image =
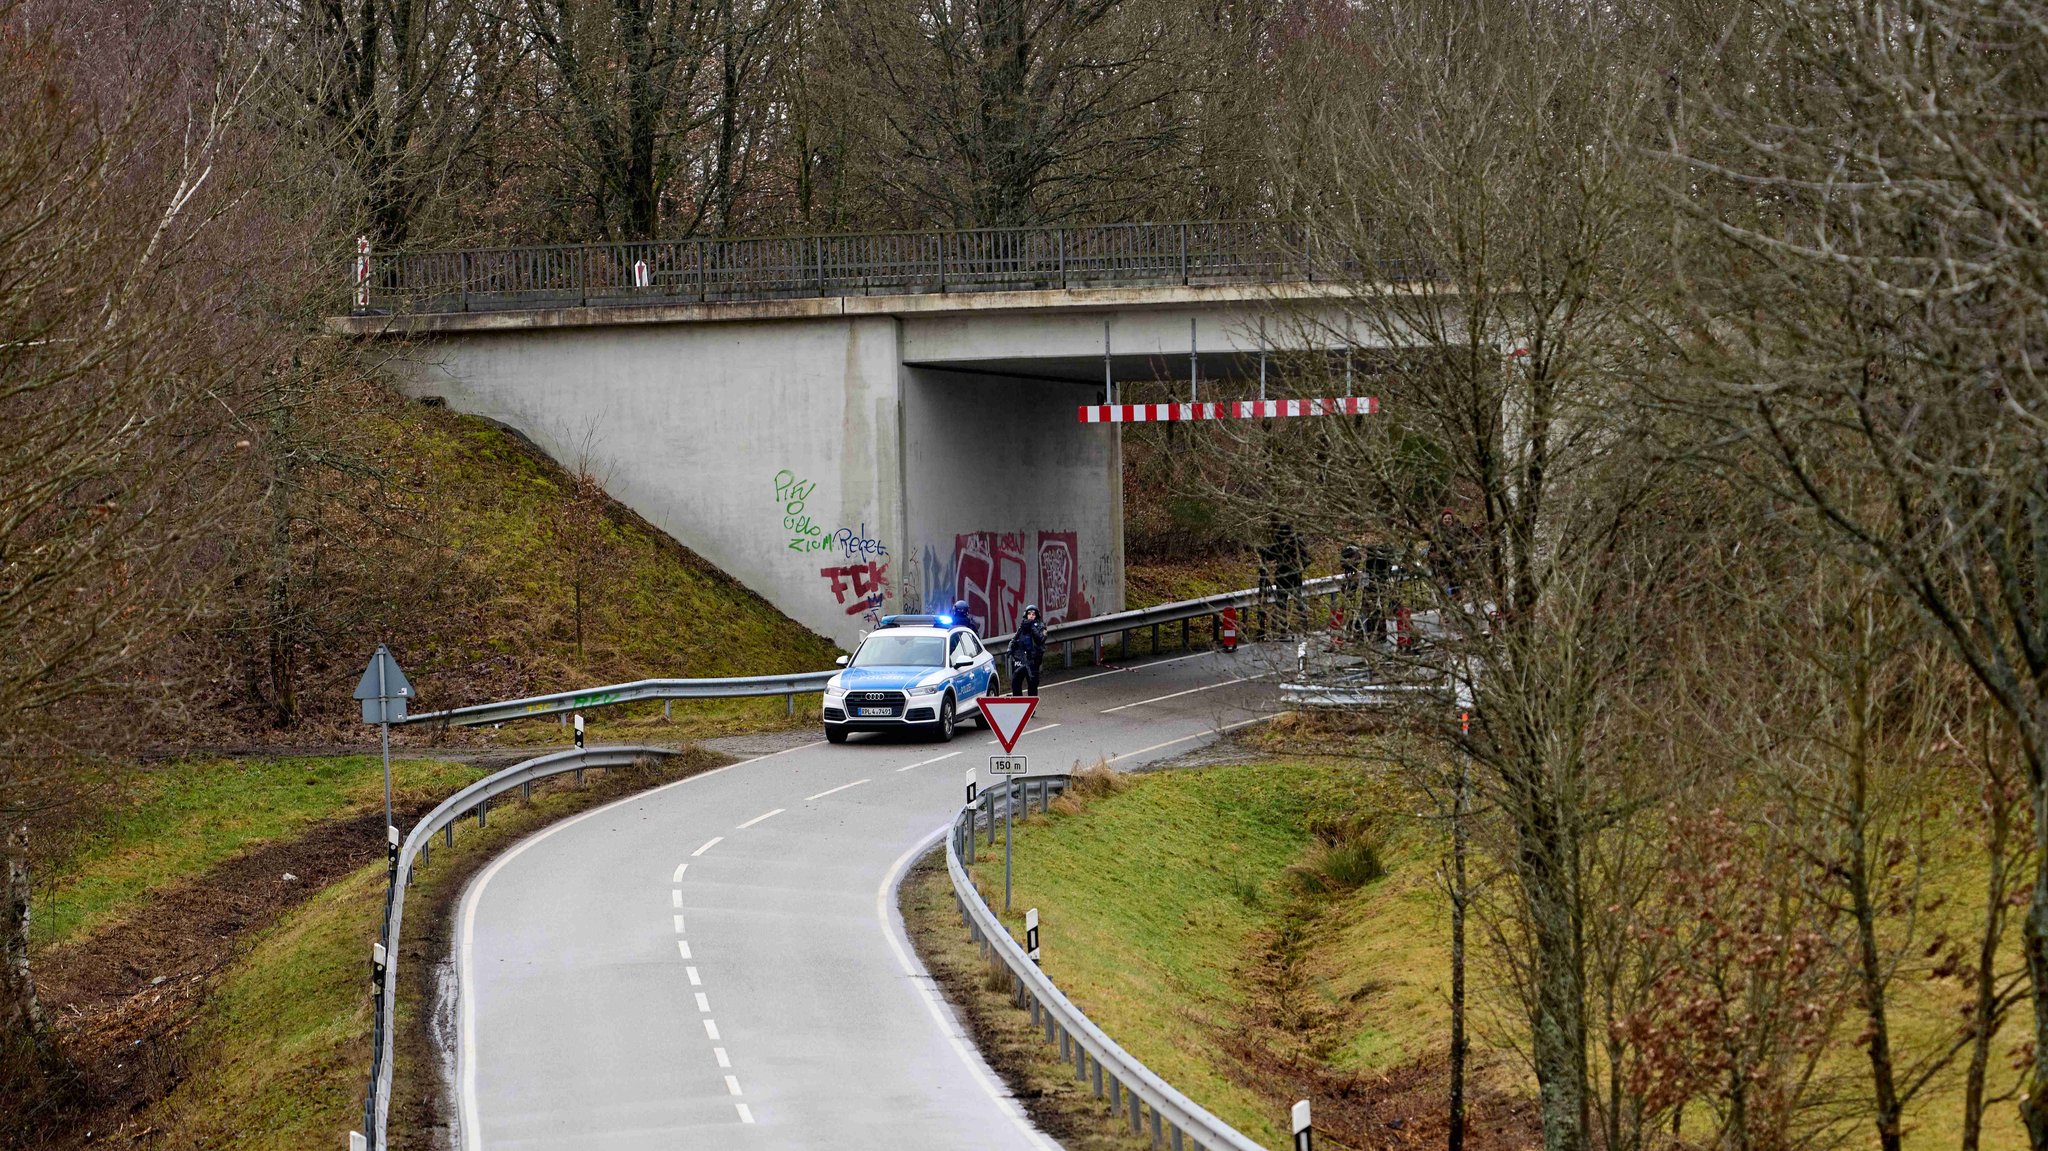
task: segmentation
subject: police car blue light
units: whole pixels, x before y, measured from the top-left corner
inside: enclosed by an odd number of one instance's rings
[[[882,618],[880,627],[866,637],[851,657],[841,657],[845,668],[828,682],[822,698],[825,735],[830,742],[842,743],[856,731],[923,731],[942,741],[950,740],[960,719],[979,714],[973,702],[995,687],[995,662],[971,629],[953,625],[950,615],[896,615]]]

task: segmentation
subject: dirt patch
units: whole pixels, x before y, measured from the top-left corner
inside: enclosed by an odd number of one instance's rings
[[[381,810],[315,824],[298,838],[266,844],[217,865],[203,875],[158,892],[134,913],[81,939],[46,949],[36,957],[39,993],[52,1022],[64,1060],[61,1088],[37,1111],[38,1121],[0,1132],[10,1146],[59,1148],[80,1145],[116,1127],[177,1085],[184,1073],[182,1038],[204,1000],[211,982],[240,955],[248,938],[337,879],[383,856]],[[424,802],[399,810],[408,822],[432,806]]]
[[[1447,1055],[1438,1052],[1376,1076],[1341,1072],[1275,1054],[1271,1048],[1243,1033],[1226,1043],[1240,1082],[1276,1102],[1311,1098],[1318,1145],[1357,1151],[1445,1146],[1449,1128],[1448,1104],[1449,1072]],[[1491,1077],[1472,1068],[1467,1077],[1465,1147],[1473,1151],[1523,1151],[1543,1143],[1536,1101],[1506,1094],[1486,1084]]]

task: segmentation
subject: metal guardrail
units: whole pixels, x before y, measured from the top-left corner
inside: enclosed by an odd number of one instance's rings
[[[402,725],[441,724],[447,726],[476,726],[652,700],[786,696],[821,691],[836,669],[771,676],[685,679],[653,679],[416,714],[398,722]],[[1099,661],[1101,638],[1165,624],[1218,615],[1227,608],[1250,609],[1262,601],[1279,604],[1279,592],[1248,589],[1052,625],[1047,628],[1048,644],[1063,644],[1071,666],[1073,642],[1096,640]],[[1332,576],[1306,581],[1301,592],[1304,599],[1341,592],[1345,577]],[[984,641],[988,650],[999,655],[1007,650],[1011,637],[1001,636]]]
[[[410,715],[399,723],[409,725],[436,723],[451,726],[475,726],[649,700],[786,696],[822,690],[837,669],[773,676],[684,679],[647,679],[621,684]]]
[[[1063,1061],[1074,1065],[1076,1080],[1092,1083],[1094,1097],[1105,1100],[1110,1112],[1126,1117],[1133,1134],[1143,1134],[1149,1121],[1152,1147],[1167,1145],[1182,1151],[1184,1136],[1196,1151],[1262,1151],[1260,1145],[1219,1119],[1160,1078],[1101,1030],[1051,982],[1007,931],[976,889],[963,862],[972,860],[980,827],[987,824],[992,845],[999,812],[995,799],[998,789],[990,789],[959,810],[947,836],[947,864],[964,922],[974,940],[999,957],[1012,976],[1017,1005],[1030,1010],[1034,1024],[1042,1027],[1047,1044],[1058,1043]],[[1049,803],[1052,794],[1064,788],[1064,777],[1043,777],[1040,793],[1041,808]],[[1029,811],[1031,777],[1025,777],[1024,811]]]
[[[353,263],[357,314],[451,313],[600,305],[621,306],[820,297],[1112,287],[1304,282],[1356,276],[1361,270],[1347,253],[1323,251],[1300,225],[1266,221],[1203,221],[753,238],[719,238],[410,252],[359,252]],[[1390,282],[1414,278],[1418,267],[1406,260],[1380,260],[1376,272]]]
[[[428,861],[433,833],[445,830],[447,843],[452,846],[454,821],[474,813],[482,826],[490,800],[515,788],[525,788],[541,778],[587,769],[630,766],[646,758],[678,754],[671,749],[643,746],[621,746],[559,752],[533,758],[469,784],[439,804],[415,825],[390,858],[388,887],[382,932],[372,959],[375,988],[372,1061],[363,1119],[364,1140],[352,1133],[351,1151],[359,1147],[380,1151],[385,1149],[393,1065],[398,965],[406,889],[410,886],[414,859]]]

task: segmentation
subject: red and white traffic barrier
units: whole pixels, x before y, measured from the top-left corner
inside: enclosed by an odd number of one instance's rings
[[[1275,418],[1374,414],[1379,408],[1377,397],[1344,397],[1336,398],[1232,401],[1225,402],[1092,405],[1079,408],[1079,421],[1083,423],[1122,423]]]

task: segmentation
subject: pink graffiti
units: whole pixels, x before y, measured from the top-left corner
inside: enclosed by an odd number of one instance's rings
[[[1041,608],[1041,617],[1047,624],[1087,618],[1093,614],[1092,606],[1088,601],[1079,567],[1077,532],[1039,532],[1037,539],[1037,600]]]
[[[1028,574],[1023,533],[975,532],[956,536],[954,552],[955,576],[954,599],[965,601],[987,635],[1000,635],[1015,629],[1028,595]]]
[[[844,607],[848,616],[874,615],[886,600],[889,590],[887,562],[869,562],[820,569],[820,576],[829,580],[837,602]]]

